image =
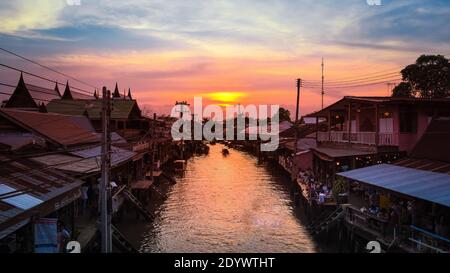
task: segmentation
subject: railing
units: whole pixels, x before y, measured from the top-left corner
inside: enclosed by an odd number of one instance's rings
[[[361,144],[375,145],[376,143],[376,133],[374,132],[353,132],[355,133],[351,133],[351,142]]]
[[[390,133],[379,133],[379,145],[382,146],[398,146],[398,134]]]
[[[412,247],[413,247],[414,252],[441,253],[450,253],[450,239],[423,229],[415,226],[410,226],[410,237],[408,238]]]
[[[349,133],[344,131],[332,131],[330,132],[318,132],[318,142],[323,142],[352,143],[370,145],[376,145],[376,132],[353,132]],[[398,134],[392,133],[379,133],[378,142],[378,146],[398,146]]]
[[[381,237],[390,241],[395,239],[395,231],[388,229],[388,223],[387,219],[382,219],[378,217],[367,212],[363,212],[356,208],[351,206],[346,207],[346,212],[345,219],[350,223],[355,226],[366,230]]]

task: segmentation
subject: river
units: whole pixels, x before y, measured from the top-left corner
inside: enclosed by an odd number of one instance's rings
[[[168,198],[156,209],[157,218],[147,228],[142,237],[140,251],[145,252],[317,252],[318,248],[295,213],[294,203],[290,194],[288,178],[267,164],[259,164],[254,156],[230,148],[230,154],[226,157],[222,155],[221,151],[224,146],[220,144],[212,145],[208,155],[195,157],[188,160],[187,169],[184,175],[176,178],[177,182],[168,189]]]

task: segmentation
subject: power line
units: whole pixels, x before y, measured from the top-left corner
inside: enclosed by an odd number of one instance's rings
[[[401,74],[398,72],[393,72],[395,73],[391,73],[375,76],[371,76],[359,78],[356,78],[352,80],[331,81],[328,81],[325,83],[330,84],[346,84],[350,83],[363,82],[372,80],[383,79],[388,78],[397,77]],[[314,84],[314,85],[318,85],[321,83],[314,81],[305,81],[305,83]]]
[[[359,80],[369,76],[370,77],[378,77],[396,73],[398,74],[399,72],[402,68],[396,68],[398,69],[393,69],[383,70],[371,73],[366,74],[364,75],[352,76],[340,78],[333,80],[328,81],[330,82],[335,82],[348,81]],[[320,83],[320,80],[307,80],[303,82]]]
[[[49,79],[45,77],[20,69],[4,64],[0,63],[0,66],[13,70],[29,75],[40,79],[48,81],[53,83],[58,84],[65,86],[67,86],[67,84],[57,82],[57,81]],[[70,87],[70,88],[84,92],[91,96],[92,96],[92,94],[91,92],[77,87],[71,86]]]
[[[30,59],[13,52],[4,48],[0,47],[0,51],[1,50],[17,57],[32,63],[46,69],[58,74],[59,74],[65,77],[86,85],[91,87],[99,89],[98,87],[90,84],[84,81],[80,80],[77,79],[71,76],[64,73],[58,71],[45,65],[39,63]]]
[[[63,104],[71,106],[78,106],[74,104],[69,102],[70,101],[65,102],[64,100],[60,99],[52,99],[38,98],[35,100],[46,102],[50,102],[54,100],[58,100],[60,104]],[[27,88],[27,89],[38,93],[49,94],[53,95],[53,93],[45,92],[41,90],[31,89],[33,88]],[[0,81],[0,85],[3,86],[15,88],[16,86],[10,84],[2,83]],[[8,93],[0,91],[0,94],[11,96],[13,93]],[[16,95],[22,98],[29,98],[23,95]],[[95,109],[95,108],[99,109],[99,107],[98,106],[94,106],[91,108],[88,109]],[[84,101],[88,102],[91,100],[86,100]],[[91,99],[94,100],[96,99]],[[89,108],[84,108],[87,109]]]
[[[57,100],[59,104],[61,104],[71,106],[77,106],[79,105],[75,105],[69,101],[54,99],[55,100]],[[0,85],[14,88],[16,86],[10,84],[2,83],[0,81]],[[29,90],[42,93],[49,94],[51,94],[50,93],[39,90],[28,88]],[[95,105],[91,107],[85,107],[85,109],[101,109],[101,106],[95,106]],[[47,121],[40,123],[34,124],[37,125],[42,125],[44,124],[54,122],[51,120],[47,120]],[[13,94],[0,91],[0,94],[11,96]],[[41,101],[50,102],[54,100],[42,99],[37,99]],[[22,98],[28,98],[28,97],[21,95],[16,95]],[[63,115],[65,114],[56,113],[52,113],[51,111],[51,114]],[[147,134],[140,138],[140,140],[143,140]],[[113,107],[115,102],[113,99],[112,101],[112,105]],[[91,100],[86,100],[87,103]],[[79,134],[82,135],[84,134]]]
[[[381,83],[396,81],[402,81],[402,79],[398,77],[394,78],[390,78],[375,80],[362,82],[358,82],[346,84],[336,84],[332,85],[332,84],[329,85],[325,84],[324,88],[337,88],[335,87],[341,88],[358,86],[367,85],[375,85]],[[319,89],[322,87],[318,85],[314,85],[305,83],[303,86],[306,87]]]
[[[338,88],[350,88],[366,86],[377,85],[381,84],[385,84],[389,82],[395,81],[399,81],[403,80],[401,78],[397,78],[390,81],[383,81],[368,83],[359,84],[342,86],[327,86],[325,87],[333,89]],[[309,85],[305,85],[302,87],[314,89],[319,89],[320,87]]]

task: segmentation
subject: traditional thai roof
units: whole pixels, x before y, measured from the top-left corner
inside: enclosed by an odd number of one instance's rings
[[[121,97],[120,93],[118,89],[118,85],[116,81],[115,89],[112,95],[112,96],[113,99],[117,98],[121,98]]]
[[[61,97],[57,88],[51,89],[43,87],[25,83],[22,74],[21,74],[17,85],[14,91],[8,100],[5,104],[4,108],[10,108],[31,109],[38,110],[41,104],[45,105],[49,102],[54,99],[58,99]]]
[[[70,100],[72,101],[57,100],[51,101],[47,106],[48,113],[49,112],[70,115],[87,115],[89,119],[100,119],[101,115],[102,101],[94,99],[92,100]],[[134,116],[140,118],[140,110],[136,101],[137,100],[113,100],[112,105],[111,119],[128,119]]]
[[[95,93],[94,96],[88,95],[76,91],[72,91],[70,88],[69,83],[67,80],[64,93],[62,97],[62,99],[67,100],[81,99],[85,100],[89,100],[94,98],[95,97]]]
[[[132,99],[131,90],[129,87],[128,92],[127,98],[128,97],[131,101]]]

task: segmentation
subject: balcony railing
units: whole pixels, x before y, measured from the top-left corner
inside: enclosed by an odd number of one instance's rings
[[[329,132],[318,132],[318,142],[326,142],[349,143],[361,144],[370,145],[376,145],[376,132],[353,132],[349,133],[344,131],[333,131]],[[394,133],[378,133],[378,146],[398,146],[398,135]]]

